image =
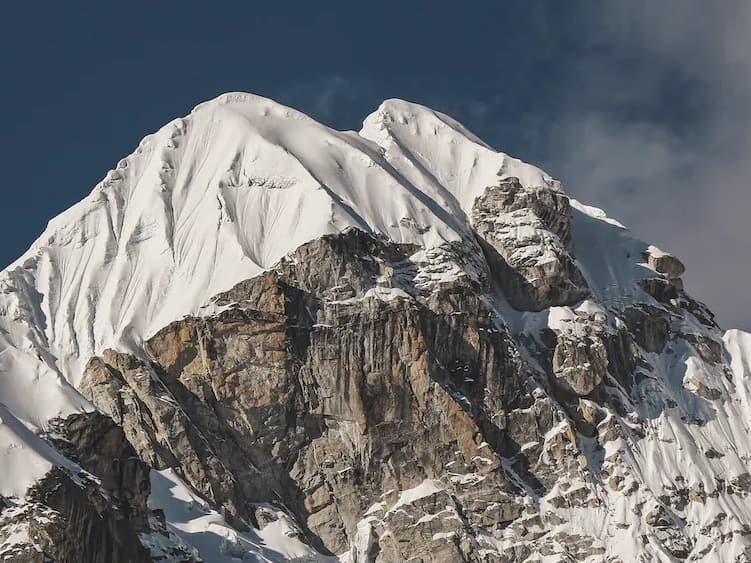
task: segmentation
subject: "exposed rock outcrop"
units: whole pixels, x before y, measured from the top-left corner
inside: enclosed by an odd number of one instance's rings
[[[651,245],[645,253],[649,267],[661,274],[666,278],[672,280],[680,278],[685,271],[685,267],[681,261],[673,255],[664,252]]]
[[[136,531],[129,522],[99,489],[94,482],[77,482],[63,470],[55,468],[44,478],[33,487],[24,503],[16,507],[9,508],[0,513],[0,543],[3,560],[12,563],[77,563],[81,562],[102,563],[145,563],[153,561],[150,554],[142,545]]]
[[[644,421],[632,410],[649,366],[642,355],[662,351],[673,336],[670,310],[646,303],[608,310],[589,304],[536,345],[513,338],[508,327],[483,297],[482,278],[469,275],[427,286],[421,280],[423,266],[411,258],[414,248],[393,244],[354,230],[308,243],[272,271],[241,283],[216,298],[202,317],[187,317],[164,328],[147,341],[143,359],[110,350],[89,362],[80,386],[85,395],[119,424],[141,458],[156,468],[174,467],[197,492],[216,506],[239,529],[262,526],[266,519],[257,507],[273,502],[289,511],[309,543],[324,553],[347,554],[351,561],[481,561],[488,549],[511,561],[522,560],[533,550],[555,554],[564,536],[579,546],[568,551],[583,559],[599,555],[604,549],[595,537],[547,533],[556,516],[528,503],[531,490],[557,511],[574,506],[598,507],[602,502],[594,491],[599,482],[614,494],[635,495],[640,487],[616,455],[597,461],[582,440],[607,448],[645,432]],[[654,541],[678,554],[694,545],[682,530],[654,532]],[[692,337],[710,363],[716,357],[699,335]],[[498,550],[498,541],[514,533],[519,546]],[[523,357],[531,353],[539,355],[537,368]],[[704,399],[715,399],[698,388],[693,391]]]
[[[559,339],[554,352],[552,370],[557,382],[577,395],[587,395],[597,388],[604,380],[608,366],[608,358],[606,349],[601,339],[594,335],[588,335],[581,339],[572,339],[565,336]]]
[[[507,297],[517,310],[537,311],[551,306],[573,304],[590,294],[587,285],[574,260],[570,231],[571,213],[568,198],[561,192],[548,187],[524,188],[516,178],[505,178],[496,186],[488,187],[482,196],[478,197],[472,210],[472,224],[485,251],[495,278],[502,286]]]
[[[669,312],[662,308],[644,304],[639,304],[625,308],[618,313],[625,323],[636,342],[640,346],[647,352],[661,353],[670,337],[671,321]]]
[[[52,432],[48,438],[60,452],[97,478],[101,487],[108,495],[113,505],[136,531],[148,529],[148,512],[147,503],[150,492],[149,466],[140,459],[126,438],[122,428],[114,423],[109,417],[97,412],[85,412],[54,421],[51,426]]]
[[[515,488],[502,474],[500,461],[488,442],[504,450],[495,413],[528,403],[511,341],[503,335],[503,328],[478,299],[470,282],[452,286],[429,302],[419,302],[404,291],[385,299],[370,292],[384,268],[371,260],[383,255],[394,261],[406,261],[405,251],[369,239],[369,254],[362,254],[363,233],[353,232],[347,236],[318,241],[297,252],[307,257],[284,263],[280,269],[240,285],[215,301],[226,309],[212,317],[184,319],[167,327],[147,342],[148,363],[113,351],[89,362],[81,386],[86,396],[120,423],[144,459],[158,467],[176,466],[200,493],[226,509],[238,522],[251,522],[250,506],[255,502],[280,501],[293,510],[319,548],[336,553],[345,551],[358,533],[357,524],[371,504],[384,493],[442,476],[449,465],[460,475],[481,475],[488,501],[470,491],[456,494],[473,499],[463,509],[470,528],[492,521],[500,498],[512,494]],[[338,299],[345,286],[352,297],[332,300],[332,289]]]

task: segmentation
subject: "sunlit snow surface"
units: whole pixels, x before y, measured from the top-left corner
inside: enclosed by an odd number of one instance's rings
[[[239,533],[226,523],[222,516],[210,508],[206,502],[191,491],[173,470],[151,471],[152,493],[149,500],[150,507],[164,510],[169,529],[188,545],[196,549],[205,561],[213,563],[229,563],[244,560],[263,562],[296,561],[301,562],[335,562],[336,558],[322,556],[297,538],[295,527],[286,514],[279,512],[277,520],[268,524],[263,529]]]
[[[441,244],[453,241],[474,241],[467,217],[477,196],[504,177],[518,177],[524,185],[558,187],[557,182],[538,169],[489,148],[451,118],[418,105],[396,100],[385,101],[364,123],[361,132],[335,132],[296,111],[255,95],[232,93],[198,106],[189,116],[175,120],[142,141],[136,151],[118,164],[86,199],[52,221],[30,250],[0,274],[0,437],[0,494],[18,497],[53,464],[67,463],[29,429],[44,428],[48,419],[92,407],[74,390],[87,359],[109,347],[137,353],[143,340],[173,320],[198,313],[212,296],[270,267],[302,243],[352,227],[423,247],[422,256],[439,256]],[[731,359],[732,377],[692,360],[693,351],[679,348],[648,358],[657,371],[644,387],[640,416],[647,418],[649,434],[642,440],[632,438],[625,451],[638,479],[658,496],[677,474],[712,491],[716,475],[730,478],[748,470],[751,456],[749,433],[751,334],[730,330],[724,337],[725,354]],[[537,313],[517,313],[498,296],[499,312],[514,333],[537,334],[542,327],[575,331],[574,317],[582,312],[602,314],[604,329],[613,329],[607,308],[648,298],[634,282],[655,275],[644,263],[643,253],[650,247],[600,210],[572,201],[574,246],[578,264],[592,290],[592,298],[574,307],[554,308]],[[273,527],[259,535],[237,536],[216,513],[206,509],[171,473],[154,473],[154,505],[164,507],[172,530],[193,546],[213,552],[230,536],[268,556],[309,555],[306,547]],[[635,517],[633,529],[615,529],[610,522],[626,519],[635,500],[609,493],[607,509],[571,510],[568,526],[596,536],[606,531],[612,536],[611,552],[636,553],[641,525]],[[691,503],[691,520],[705,524],[725,512],[727,530],[737,515],[751,515],[748,499],[721,494],[706,505]],[[690,392],[691,386],[708,382],[718,389],[722,399],[710,402]],[[653,401],[660,396],[672,398],[679,407],[666,410]],[[713,447],[725,448],[723,457],[710,459],[703,454]],[[372,291],[381,299],[395,298],[399,289]],[[704,425],[687,425],[681,416],[702,417]],[[686,322],[685,332],[705,330]],[[608,448],[624,446],[614,440]]]
[[[31,431],[4,406],[0,402],[0,496],[7,497],[23,497],[28,487],[45,475],[53,465],[72,468],[73,464],[67,460]]]

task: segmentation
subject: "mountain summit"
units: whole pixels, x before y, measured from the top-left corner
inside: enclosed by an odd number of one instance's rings
[[[81,202],[53,220],[31,249],[0,274],[0,549],[5,561],[343,561],[744,561],[751,560],[751,402],[751,334],[720,330],[708,309],[683,291],[681,261],[636,237],[601,211],[573,200],[545,172],[490,148],[452,118],[414,103],[387,99],[356,132],[337,132],[290,108],[251,94],[227,93],[147,137]]]

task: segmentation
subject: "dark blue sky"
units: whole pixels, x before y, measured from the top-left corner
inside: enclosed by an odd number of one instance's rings
[[[719,91],[715,81],[728,79],[728,52],[703,38],[685,39],[693,30],[711,34],[707,21],[725,36],[741,39],[749,34],[728,28],[739,13],[701,14],[702,3],[667,1],[657,10],[646,0],[636,0],[628,11],[591,2],[376,2],[204,2],[52,3],[5,3],[0,20],[0,75],[2,202],[0,213],[0,264],[7,264],[24,251],[52,217],[82,198],[120,158],[131,152],[142,137],[205,100],[229,90],[251,91],[293,106],[334,127],[354,129],[384,98],[399,97],[423,103],[454,116],[496,148],[537,164],[561,179],[569,192],[630,224],[639,234],[675,252],[687,262],[689,288],[721,313],[726,324],[748,324],[751,305],[739,313],[717,286],[713,272],[723,264],[707,259],[707,237],[718,246],[743,238],[743,229],[724,233],[722,241],[711,238],[720,225],[727,230],[728,210],[713,211],[714,222],[705,220],[706,197],[726,199],[731,210],[749,202],[747,188],[732,177],[706,194],[707,177],[716,177],[715,160],[728,152],[713,141],[727,137],[724,106],[744,98],[746,83]],[[695,169],[707,153],[711,166]],[[744,16],[742,3],[728,2]],[[732,261],[751,259],[747,250]],[[731,134],[749,140],[736,126]],[[743,251],[740,245],[723,253]]]

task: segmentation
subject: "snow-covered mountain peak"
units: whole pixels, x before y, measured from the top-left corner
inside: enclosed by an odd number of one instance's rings
[[[138,351],[143,340],[176,318],[197,313],[211,297],[271,267],[299,246],[321,236],[354,228],[431,250],[452,242],[476,245],[471,225],[473,204],[486,188],[516,177],[523,186],[558,189],[560,185],[542,170],[495,151],[453,119],[422,105],[389,99],[365,120],[360,133],[336,131],[295,110],[251,93],[228,93],[197,106],[187,117],[175,119],[147,137],[103,179],[86,199],[53,219],[28,252],[0,274],[0,281],[9,291],[5,308],[16,313],[0,317],[0,339],[11,351],[34,350],[33,354],[8,353],[0,357],[2,373],[28,374],[34,382],[55,382],[41,385],[45,392],[76,383],[88,358],[107,347]],[[81,402],[67,397],[48,414],[21,403],[15,414],[38,425],[66,410],[81,408]],[[54,397],[76,396],[71,389]],[[510,232],[520,234],[528,231],[517,226]]]
[[[173,120],[146,138],[111,170],[86,199],[53,219],[30,249],[0,275],[0,282],[23,299],[15,316],[0,319],[5,331],[0,337],[11,350],[41,350],[18,361],[6,353],[4,372],[43,373],[42,380],[76,382],[88,358],[108,347],[137,350],[144,339],[174,319],[195,312],[214,295],[270,267],[305,242],[352,227],[425,248],[436,248],[447,242],[467,240],[474,244],[467,214],[481,187],[510,175],[536,186],[552,181],[541,171],[490,149],[452,119],[415,104],[390,99],[366,120],[361,134],[333,130],[295,110],[254,94],[228,93],[196,107],[189,116]],[[25,410],[28,419],[42,424],[47,415]],[[53,415],[66,409],[58,405]]]
[[[204,112],[224,111],[248,118],[253,115],[262,116],[271,116],[283,119],[294,119],[314,122],[312,118],[296,109],[284,105],[274,100],[256,94],[237,91],[239,92],[226,92],[210,100],[200,103],[193,108],[190,115],[194,115]]]
[[[373,126],[389,127],[394,124],[409,126],[415,135],[426,134],[433,135],[437,134],[437,129],[447,127],[451,129],[457,135],[465,138],[473,143],[492,150],[487,144],[458,122],[449,116],[417,103],[395,98],[391,98],[383,101],[375,111],[365,118],[363,129],[367,129]]]
[[[145,546],[183,554],[167,560],[192,561],[147,506],[149,467],[169,470],[151,473],[151,507],[164,509],[174,531],[212,561],[259,551],[263,538],[231,528],[256,526],[275,540],[277,556],[318,557],[311,545],[350,561],[418,559],[481,561],[488,556],[525,559],[529,553],[574,554],[581,560],[708,558],[722,561],[751,550],[748,530],[751,336],[741,331],[721,332],[707,308],[683,291],[681,261],[636,237],[602,211],[568,198],[546,172],[492,149],[447,115],[403,100],[386,100],[355,133],[334,130],[293,109],[252,94],[229,93],[203,104],[148,136],[99,183],[85,200],[54,219],[26,254],[0,274],[0,491],[17,507],[0,515],[0,556],[7,537],[15,537],[20,511],[52,507],[49,491],[130,489],[92,504],[118,502],[138,531]]]
[[[470,213],[472,206],[485,187],[493,185],[500,179],[514,177],[519,179],[522,185],[530,187],[544,186],[559,189],[560,184],[539,168],[494,150],[451,117],[421,105],[391,98],[382,103],[377,110],[365,119],[360,135],[373,141],[384,149],[386,157],[402,175],[426,192],[446,190],[466,214]]]

